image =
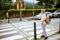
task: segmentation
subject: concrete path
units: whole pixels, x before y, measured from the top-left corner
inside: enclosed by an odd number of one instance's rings
[[[58,33],[53,35],[52,35],[47,38],[49,39],[39,38],[36,40],[60,40],[60,34]]]

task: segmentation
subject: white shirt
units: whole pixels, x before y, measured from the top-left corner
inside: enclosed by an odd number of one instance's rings
[[[46,18],[46,14],[45,13],[41,13],[41,24]],[[46,22],[43,23],[46,24]]]
[[[44,13],[45,14],[41,14],[41,20],[45,20],[46,18],[46,14]]]

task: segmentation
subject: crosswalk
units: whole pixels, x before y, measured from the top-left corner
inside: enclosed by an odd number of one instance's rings
[[[40,37],[42,34],[42,30],[40,20],[34,20],[30,21],[24,22],[19,22],[7,24],[0,25],[0,40],[26,40],[26,39],[22,34],[26,35],[24,36],[30,35],[27,37],[32,39],[34,36],[34,22],[36,22],[36,25],[37,37]],[[57,32],[59,27],[58,26],[59,23],[55,20],[55,22],[53,21],[52,20],[51,24],[47,25],[47,27],[46,31],[48,35],[48,36],[53,34]],[[55,25],[52,25],[53,24]],[[18,31],[19,31],[19,32],[18,33]],[[22,33],[21,34],[21,32],[22,32]]]
[[[24,37],[17,32],[12,26],[8,25],[7,26],[5,25],[1,25],[0,28],[0,40],[12,40],[23,39]]]
[[[34,36],[34,22],[36,22],[36,31],[37,31],[37,37],[40,37],[42,33],[41,23],[40,23],[40,20],[38,21],[33,20],[33,21],[29,21],[29,22],[27,21],[27,22],[23,22],[23,24],[22,23],[17,23],[15,24],[15,23],[13,25],[16,25],[20,29],[21,29],[32,37]],[[50,25],[47,25],[47,29],[46,30],[48,35],[53,34],[58,31],[58,22],[55,22],[53,20]],[[48,32],[51,32],[50,34]],[[52,25],[54,23],[54,25]],[[54,29],[56,29],[54,30]],[[53,31],[55,31],[53,32]],[[56,20],[55,20],[56,21]],[[53,30],[53,31],[52,31]]]

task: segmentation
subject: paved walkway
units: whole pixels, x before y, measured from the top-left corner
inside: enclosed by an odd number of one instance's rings
[[[52,35],[47,38],[49,39],[45,39],[48,40],[60,40],[60,34],[58,33],[53,35]],[[44,38],[40,38],[37,40],[45,40]]]
[[[60,40],[60,34],[53,34],[55,35],[50,36],[47,40]]]
[[[26,17],[21,19],[23,20],[21,22],[20,19],[21,18],[15,18],[9,19],[10,23],[22,22],[23,21],[30,21],[28,20],[34,17]],[[3,19],[5,20],[0,20],[0,24],[8,24],[8,19]]]

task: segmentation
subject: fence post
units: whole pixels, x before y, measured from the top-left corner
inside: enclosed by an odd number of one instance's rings
[[[36,22],[34,22],[34,40],[36,40]]]

